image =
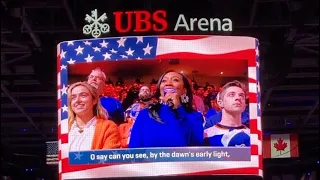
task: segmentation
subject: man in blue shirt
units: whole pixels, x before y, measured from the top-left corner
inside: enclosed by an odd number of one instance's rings
[[[232,81],[223,86],[219,94],[218,100],[218,104],[221,109],[221,121],[213,126],[205,129],[205,141],[207,145],[214,146],[222,146],[226,147],[231,146],[250,146],[250,129],[246,127],[246,126],[242,124],[242,114],[246,107],[246,93],[244,85],[238,81]]]
[[[86,82],[92,86],[97,89],[97,91],[100,96],[100,101],[101,105],[105,108],[108,113],[109,117],[109,119],[113,121],[118,125],[124,122],[124,112],[120,101],[112,97],[101,96],[102,93],[105,86],[106,77],[105,73],[99,68],[97,68],[93,70],[92,71],[88,77],[88,81]]]

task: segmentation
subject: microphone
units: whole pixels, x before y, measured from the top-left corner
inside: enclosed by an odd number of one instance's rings
[[[176,91],[176,89],[172,88],[164,88],[164,95],[165,97],[166,93],[170,92],[171,93],[175,93]],[[173,100],[172,99],[168,99],[167,103],[166,101],[166,105],[167,105],[171,108],[175,107],[174,106]]]

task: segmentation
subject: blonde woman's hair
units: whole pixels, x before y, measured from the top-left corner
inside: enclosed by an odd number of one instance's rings
[[[74,112],[72,110],[71,105],[72,95],[71,93],[74,88],[80,86],[87,88],[92,96],[93,101],[97,101],[97,102],[93,107],[93,112],[95,116],[99,119],[108,119],[108,114],[106,110],[102,106],[99,99],[99,96],[95,88],[90,85],[86,82],[77,82],[73,84],[71,84],[68,88],[68,117],[69,131],[74,121],[75,123],[75,118],[76,116]]]

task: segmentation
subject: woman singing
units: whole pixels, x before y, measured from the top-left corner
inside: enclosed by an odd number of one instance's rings
[[[88,84],[84,82],[78,82],[71,85],[68,89],[68,111],[69,133],[69,141],[70,151],[83,151],[101,149],[111,149],[120,147],[120,136],[116,125],[113,121],[107,120],[107,113],[105,109],[101,106],[98,95],[95,88]]]
[[[155,97],[158,98],[159,102],[150,106],[150,107],[140,111],[132,129],[131,136],[129,144],[129,148],[154,147],[172,147],[195,146],[199,146],[203,145],[203,118],[202,114],[192,109],[192,92],[191,85],[188,80],[183,74],[173,71],[168,71],[161,76],[158,82]]]

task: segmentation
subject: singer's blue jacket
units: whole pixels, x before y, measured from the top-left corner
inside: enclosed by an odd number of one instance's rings
[[[204,131],[202,123],[203,123],[203,117],[201,113],[195,111],[190,113],[186,112],[183,106],[181,106],[175,110],[172,110],[169,106],[165,105],[161,105],[159,113],[160,119],[164,122],[162,123],[157,121],[149,116],[149,110],[148,108],[141,111],[140,112],[133,126],[132,130],[129,144],[129,148],[157,147],[173,147],[196,146],[202,146],[204,143]]]

